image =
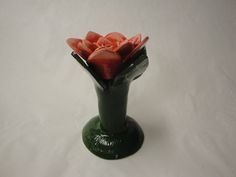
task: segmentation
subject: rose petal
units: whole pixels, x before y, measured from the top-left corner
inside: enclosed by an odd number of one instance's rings
[[[126,38],[124,35],[118,32],[113,32],[108,34],[104,37],[106,38],[112,42],[113,43],[118,43],[116,42],[120,43],[123,42]]]
[[[97,42],[98,43],[96,43],[98,47],[106,47],[111,48],[112,46],[112,42],[107,39],[104,37],[100,37]]]
[[[141,34],[138,34],[132,37],[127,41],[129,41],[135,45],[136,47],[141,41]]]
[[[146,43],[148,41],[149,37],[145,37],[132,51],[123,61],[124,62],[126,62],[129,58],[133,58],[131,57],[136,54]]]
[[[93,51],[98,47],[96,45],[85,39],[85,40],[82,41],[83,45],[84,45],[92,51]]]
[[[101,64],[116,64],[121,63],[121,59],[120,55],[119,55],[116,53],[108,49],[104,48],[103,48],[99,50],[95,50],[90,56],[89,55],[88,62],[92,63]]]
[[[96,50],[89,56],[88,61],[93,67],[94,65],[95,70],[100,74],[103,79],[107,79],[108,80],[113,78],[115,74],[119,71],[121,64],[121,57],[116,53],[108,49],[104,48],[103,49],[97,50]]]
[[[120,46],[117,47],[114,51],[118,53],[119,53],[119,54],[122,58],[126,58],[124,57],[126,56],[133,50],[134,46],[132,43],[127,40],[123,41],[120,45]]]
[[[88,58],[88,57],[92,52],[93,51],[89,49],[85,44],[85,42],[81,41],[83,42],[79,42],[77,45],[77,47],[78,47],[80,51],[82,56],[86,59]]]
[[[90,30],[87,34],[85,39],[93,43],[96,42],[97,42],[97,40],[101,37],[103,36],[95,32],[91,31]]]
[[[68,38],[66,41],[69,46],[77,53],[81,52],[80,51],[80,50],[77,46],[78,43],[82,41],[81,39],[72,38]]]

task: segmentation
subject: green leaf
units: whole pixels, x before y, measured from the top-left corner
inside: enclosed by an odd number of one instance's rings
[[[73,52],[71,53],[72,55],[81,65],[89,74],[95,83],[96,84],[102,89],[104,90],[110,87],[116,86],[126,82],[130,82],[136,79],[142,75],[146,69],[148,65],[149,64],[148,59],[146,52],[146,48],[144,46],[143,48],[139,50],[140,51],[136,54],[125,63],[124,62],[124,66],[121,72],[114,77],[114,79],[110,80],[105,80],[101,78],[91,66],[89,66],[85,59],[84,59],[79,55]]]

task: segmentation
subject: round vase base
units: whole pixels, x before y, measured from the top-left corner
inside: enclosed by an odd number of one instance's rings
[[[99,116],[97,116],[93,118],[84,126],[82,134],[83,134],[83,141],[86,147],[94,154],[104,159],[118,159],[126,157],[136,152],[142,146],[144,138],[144,135],[142,130],[136,121],[127,115],[126,128],[124,131],[117,133],[110,133],[104,130],[101,126]]]

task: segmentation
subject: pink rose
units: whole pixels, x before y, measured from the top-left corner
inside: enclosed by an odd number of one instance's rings
[[[67,43],[74,51],[74,52],[78,54],[86,60],[88,64],[93,66],[98,73],[100,74],[103,79],[109,80],[113,78],[120,70],[123,64],[127,61],[148,41],[148,37],[145,37],[141,42],[141,34],[138,34],[130,38],[127,38],[122,34],[118,32],[114,32],[110,33],[105,36],[99,34],[91,31],[89,31],[84,39],[71,38],[67,39]]]

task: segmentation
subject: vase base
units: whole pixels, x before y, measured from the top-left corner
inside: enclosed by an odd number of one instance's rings
[[[101,127],[99,116],[95,116],[97,117],[92,118],[85,126],[83,129],[83,141],[86,147],[94,154],[104,159],[118,159],[126,157],[136,152],[142,146],[144,138],[144,135],[142,130],[136,121],[127,115],[127,127],[123,132],[117,133],[109,133],[105,131]]]

